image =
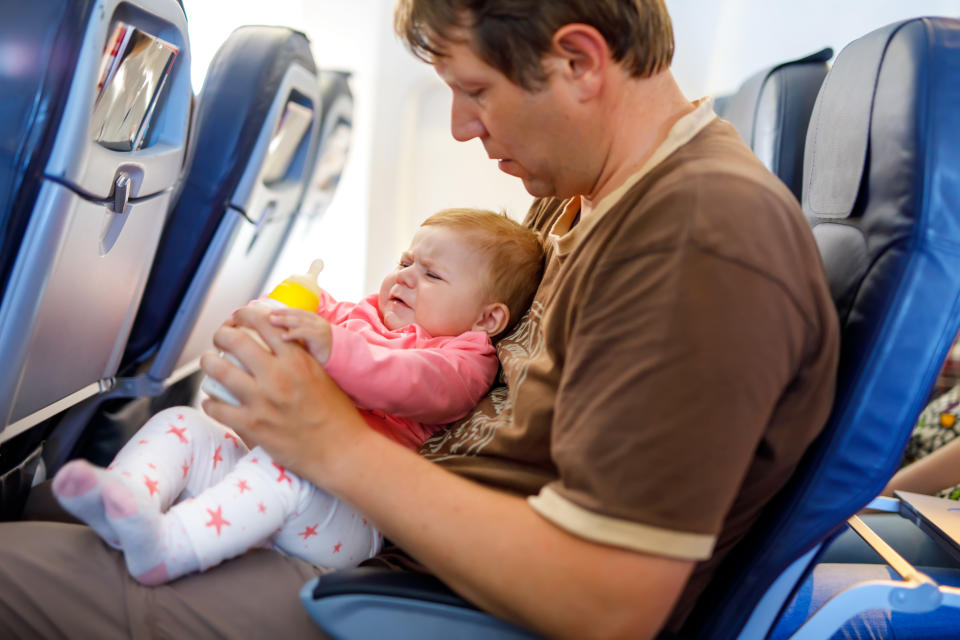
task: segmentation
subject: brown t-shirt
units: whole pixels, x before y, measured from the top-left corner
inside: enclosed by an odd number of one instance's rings
[[[531,309],[516,329],[497,345],[502,366],[500,380],[471,415],[424,443],[420,453],[449,470],[497,488],[528,497],[533,508],[557,526],[590,540],[649,553],[700,561],[667,626],[679,626],[718,562],[788,478],[802,454],[825,422],[833,397],[839,337],[835,313],[811,231],[790,191],[762,166],[727,123],[713,117],[708,104],[678,123],[668,142],[636,178],[573,226],[579,201],[537,200],[525,221],[547,240],[547,269]]]

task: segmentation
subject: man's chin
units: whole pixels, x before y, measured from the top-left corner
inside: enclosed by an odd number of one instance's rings
[[[549,197],[557,195],[556,193],[556,189],[550,184],[530,178],[521,178],[525,189],[532,197]]]

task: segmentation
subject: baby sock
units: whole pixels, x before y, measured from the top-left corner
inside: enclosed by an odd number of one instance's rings
[[[178,518],[171,514],[162,514],[150,504],[141,500],[125,485],[108,481],[103,486],[102,493],[105,516],[120,541],[128,571],[140,583],[149,586],[164,584],[200,568],[199,560],[193,550],[183,526]]]
[[[78,459],[67,464],[54,477],[53,488],[55,497],[66,510],[93,528],[108,545],[119,548],[119,538],[104,513],[102,490],[105,482],[119,482],[125,484],[139,502],[150,505],[154,511],[164,511],[178,496],[196,493],[219,481],[248,450],[235,434],[195,409],[187,407],[176,407],[162,411],[149,420],[122,449],[108,468],[104,469]]]
[[[52,483],[52,490],[57,500],[64,509],[91,527],[106,543],[114,548],[119,548],[120,541],[105,515],[101,492],[107,471],[84,460],[77,459],[68,463],[56,474]]]

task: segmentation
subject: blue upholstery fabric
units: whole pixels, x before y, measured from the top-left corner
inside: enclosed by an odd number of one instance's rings
[[[920,613],[893,612],[883,608],[871,609],[851,619],[831,636],[831,640],[873,640],[880,638],[887,640],[941,640],[956,637],[960,628],[960,610],[946,606],[942,606],[930,612]],[[830,597],[844,589],[868,580],[900,580],[899,576],[889,567],[879,564],[858,565],[823,563],[817,566],[800,586],[794,599],[778,621],[770,636],[770,640],[786,640],[811,615],[817,611]],[[928,567],[918,566],[919,570],[928,575],[941,585],[960,586],[960,570],[940,567]]]
[[[225,212],[263,127],[278,88],[288,68],[295,63],[314,73],[315,65],[306,37],[300,33],[279,27],[242,27],[234,32],[219,50],[209,68],[196,112],[192,162],[187,171],[184,185],[165,229],[121,366],[125,368],[149,355],[168,327]]]
[[[857,40],[841,52],[822,89],[809,127],[805,157],[804,207],[812,223],[841,321],[841,358],[835,407],[826,428],[780,496],[770,505],[746,539],[729,556],[701,600],[701,606],[688,623],[690,634],[705,638],[734,636],[770,584],[791,562],[833,532],[879,492],[897,468],[906,440],[956,333],[960,316],[960,195],[960,109],[960,20],[926,17],[892,25]]]
[[[827,48],[809,56],[770,67],[753,75],[725,102],[721,116],[732,123],[745,141],[771,171],[787,184],[799,200],[801,196],[803,171],[803,152],[810,116],[818,93],[828,69],[827,61],[833,56],[833,49]]]
[[[0,42],[3,46],[4,60],[0,67],[0,200],[0,293],[5,288],[39,190],[46,164],[57,130],[74,74],[76,62],[93,4],[92,0],[32,0],[28,2],[5,2],[0,19]]]

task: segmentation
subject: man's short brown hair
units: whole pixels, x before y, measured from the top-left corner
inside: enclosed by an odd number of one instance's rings
[[[488,259],[488,278],[486,290],[490,302],[502,302],[508,307],[510,315],[508,326],[498,335],[503,336],[516,325],[531,303],[540,283],[544,266],[544,251],[539,236],[532,230],[511,219],[503,212],[498,213],[480,209],[457,208],[439,211],[425,220],[421,226],[442,226],[466,233],[470,244]]]
[[[673,57],[674,41],[671,21],[663,0],[398,0],[394,16],[395,30],[416,56],[430,63],[443,56],[444,43],[456,41],[451,30],[466,27],[471,33],[470,45],[481,59],[501,72],[514,83],[528,90],[536,90],[546,78],[542,65],[542,57],[550,50],[552,37],[561,26],[573,23],[587,24],[597,29],[605,38],[614,60],[622,64],[635,77],[648,77],[669,67]]]

